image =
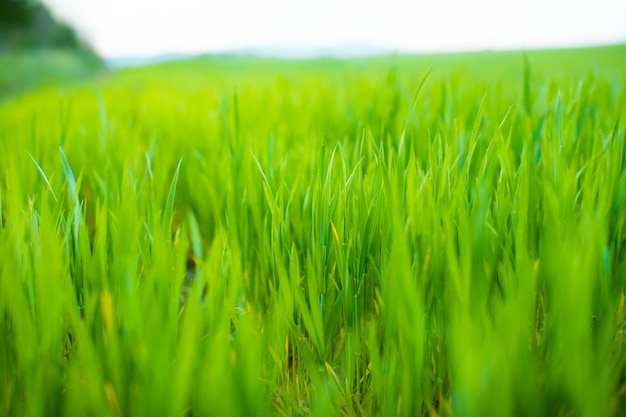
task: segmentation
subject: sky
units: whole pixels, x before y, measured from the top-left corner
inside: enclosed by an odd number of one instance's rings
[[[380,48],[401,52],[440,52],[497,49],[520,49],[582,46],[626,42],[626,0],[528,0],[524,1],[482,0],[407,1],[403,0],[370,1],[366,0],[63,0],[44,0],[56,16],[75,26],[83,37],[92,44],[99,53],[108,58],[123,57],[147,57],[170,53],[194,53],[217,52],[250,48],[298,48],[307,49],[349,46]]]

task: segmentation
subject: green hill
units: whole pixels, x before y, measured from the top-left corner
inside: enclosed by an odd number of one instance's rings
[[[55,19],[44,4],[20,0],[0,0],[0,98],[25,91],[39,86],[79,79],[92,75],[103,68],[103,62],[91,48],[77,34],[70,26]]]

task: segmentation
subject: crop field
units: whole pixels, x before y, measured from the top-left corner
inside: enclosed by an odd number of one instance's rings
[[[283,61],[245,57],[207,57],[115,71],[86,80],[53,84],[0,100],[0,416],[626,416],[626,45],[594,49],[390,57],[352,60]]]

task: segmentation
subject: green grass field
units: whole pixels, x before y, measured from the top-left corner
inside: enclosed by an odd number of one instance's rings
[[[104,77],[53,85],[6,99],[0,105],[0,415],[12,416],[562,416],[617,416],[626,414],[626,46],[582,50],[391,57],[362,60],[275,61],[240,57],[205,58],[118,71]]]

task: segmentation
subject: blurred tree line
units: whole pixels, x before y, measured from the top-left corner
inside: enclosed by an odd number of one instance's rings
[[[90,52],[90,48],[80,38],[72,27],[55,19],[47,7],[39,1],[27,0],[0,0],[0,51],[27,49],[39,49],[56,48],[80,50],[84,52]]]
[[[14,95],[46,85],[70,82],[90,77],[106,70],[104,62],[88,44],[84,42],[72,27],[65,23],[57,21],[50,11],[40,0],[0,0],[0,102]]]

